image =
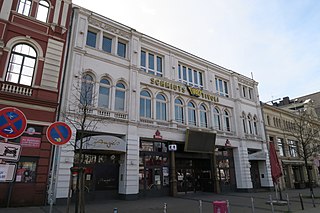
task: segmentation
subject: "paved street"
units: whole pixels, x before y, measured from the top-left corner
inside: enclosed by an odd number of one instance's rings
[[[104,201],[106,202],[87,203],[86,208],[86,212],[91,213],[113,213],[113,209],[117,208],[119,213],[164,213],[164,204],[167,203],[167,213],[200,213],[199,200],[202,200],[202,213],[213,213],[213,207],[212,202],[218,200],[228,200],[230,205],[230,213],[252,213],[252,197],[255,206],[254,211],[256,213],[267,213],[272,212],[272,206],[268,203],[270,194],[273,198],[274,202],[274,212],[287,212],[289,211],[299,213],[303,212],[308,213],[320,213],[320,188],[315,188],[315,202],[316,208],[314,208],[312,200],[309,196],[309,189],[293,190],[287,190],[283,192],[283,198],[289,197],[289,210],[287,205],[276,205],[275,192],[240,193],[235,193],[235,192],[217,195],[217,194],[198,192],[200,193],[185,194],[179,195],[177,198],[169,197],[147,198],[134,201],[110,200]],[[42,206],[40,207],[3,208],[0,208],[0,213],[40,213],[49,212],[49,206]],[[63,205],[53,206],[52,213],[66,213],[66,206]],[[299,195],[300,192],[303,196],[303,201],[305,210],[302,210]],[[74,207],[71,205],[69,213],[74,212]]]

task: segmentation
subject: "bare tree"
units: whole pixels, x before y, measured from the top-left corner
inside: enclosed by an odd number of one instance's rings
[[[85,213],[85,182],[84,173],[85,169],[84,146],[90,139],[90,137],[97,127],[97,123],[105,123],[103,117],[99,116],[94,113],[94,103],[97,98],[97,94],[98,94],[95,90],[95,83],[93,79],[90,75],[85,73],[81,73],[76,77],[71,89],[69,99],[66,108],[62,114],[66,121],[76,129],[76,137],[75,141],[69,143],[73,148],[75,155],[75,160],[76,165],[71,168],[72,172],[77,172],[77,180],[75,190],[75,213]]]
[[[308,161],[311,160],[314,155],[319,153],[320,149],[320,142],[319,131],[320,123],[317,117],[306,109],[298,110],[293,117],[293,122],[286,125],[287,134],[297,141],[297,153],[300,158],[303,159],[304,163],[307,173],[308,181],[311,194],[313,196],[313,183],[311,171],[308,165]]]

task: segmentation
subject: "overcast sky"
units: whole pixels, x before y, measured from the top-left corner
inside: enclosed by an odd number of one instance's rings
[[[251,78],[251,75],[259,84],[260,100],[265,102],[287,96],[293,98],[320,91],[320,0],[314,0],[110,0],[73,0],[74,3],[135,29],[140,32],[231,70]]]

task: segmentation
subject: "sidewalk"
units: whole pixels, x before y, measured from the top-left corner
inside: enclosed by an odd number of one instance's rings
[[[240,193],[236,192],[221,194],[206,193],[200,192],[199,193],[185,194],[180,195],[177,197],[168,197],[170,196],[151,198],[147,198],[133,201],[113,200],[109,200],[86,204],[86,213],[113,213],[114,208],[118,208],[118,213],[164,213],[164,206],[166,203],[167,209],[167,213],[199,213],[200,209],[199,205],[201,199],[202,205],[202,213],[213,213],[213,207],[212,202],[218,200],[228,200],[231,213],[252,213],[252,200],[254,204],[254,213],[272,213],[270,202],[268,202],[271,195],[275,204],[274,205],[274,212],[288,212],[288,205],[276,205],[275,192]],[[309,196],[310,192],[309,189],[291,190],[287,190],[282,193],[285,199],[288,193],[290,208],[290,212],[301,213],[320,213],[320,187],[313,190],[316,197],[315,202],[316,208],[313,207],[312,199]],[[45,213],[49,212],[49,206],[43,206],[39,207],[30,207],[8,208],[0,208],[0,213]],[[53,206],[52,213],[66,213],[66,205],[56,205],[58,206]],[[299,195],[300,192],[303,196],[304,210],[302,210]],[[70,213],[74,212],[74,203],[70,207]]]

